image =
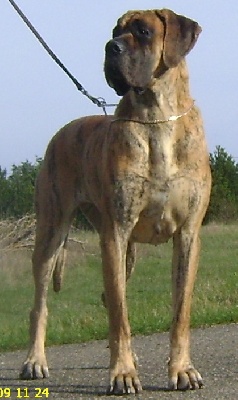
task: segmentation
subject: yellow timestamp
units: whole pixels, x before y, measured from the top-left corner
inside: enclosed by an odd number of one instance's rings
[[[0,399],[11,398],[13,398],[12,396],[16,396],[14,398],[19,399],[28,399],[26,398],[33,399],[39,399],[48,398],[49,396],[49,389],[47,388],[35,388],[31,389],[27,388],[13,388],[6,387],[4,388],[0,387]]]

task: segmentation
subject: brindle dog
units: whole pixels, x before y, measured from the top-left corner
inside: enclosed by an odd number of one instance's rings
[[[118,394],[139,392],[141,388],[131,346],[131,335],[126,300],[126,281],[133,269],[135,257],[135,241],[157,245],[173,238],[172,282],[173,302],[173,316],[170,339],[171,344],[168,371],[170,389],[194,389],[202,386],[202,378],[191,362],[189,330],[191,302],[199,255],[199,231],[209,200],[211,180],[208,153],[205,141],[202,118],[189,93],[188,72],[184,58],[194,46],[201,30],[196,22],[168,10],[130,11],[120,18],[113,32],[113,39],[106,44],[105,73],[108,83],[122,98],[114,116],[90,116],[73,121],[61,129],[49,144],[43,165],[37,181],[36,196],[37,229],[33,261],[33,271],[35,283],[35,301],[30,320],[31,343],[29,353],[21,372],[21,378],[26,379],[49,377],[44,347],[46,330],[48,285],[52,275],[56,292],[60,289],[68,231],[76,210],[80,208],[98,232],[100,237],[105,296],[109,317],[110,370],[109,394]]]

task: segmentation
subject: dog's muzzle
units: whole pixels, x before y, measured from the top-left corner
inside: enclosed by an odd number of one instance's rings
[[[112,58],[110,57],[116,57],[122,54],[125,50],[125,44],[117,39],[111,39],[106,45],[105,49],[106,53],[106,57]]]
[[[130,85],[128,84],[122,71],[123,56],[126,52],[126,44],[121,40],[117,38],[111,40],[106,44],[105,49],[105,63],[104,67],[105,75],[107,82],[116,92],[119,95],[124,95],[130,89]]]

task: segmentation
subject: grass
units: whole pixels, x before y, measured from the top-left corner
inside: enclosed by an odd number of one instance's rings
[[[84,250],[79,244],[71,243],[62,291],[57,295],[50,288],[48,301],[49,309],[49,321],[47,333],[47,345],[88,341],[107,337],[107,318],[106,311],[101,302],[102,282],[100,256],[97,237],[95,234],[83,232],[79,239],[86,242]],[[195,327],[223,323],[238,322],[238,225],[217,225],[213,224],[202,228],[202,248],[198,276],[195,288],[192,315],[192,326]],[[139,333],[144,334],[168,330],[170,325],[171,312],[171,243],[156,247],[145,245],[138,245],[138,257],[136,270],[129,283],[127,293],[131,325],[133,334]],[[31,273],[30,250],[0,251],[0,351],[26,348],[28,341],[28,325],[29,313],[33,300],[33,286]]]

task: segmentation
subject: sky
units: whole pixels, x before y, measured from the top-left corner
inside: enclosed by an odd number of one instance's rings
[[[202,111],[209,151],[213,152],[219,144],[238,161],[238,75],[237,58],[238,36],[238,0],[208,0],[123,0],[119,1],[101,0],[15,0],[16,2],[50,47],[70,71],[92,96],[105,98],[108,103],[117,103],[119,98],[112,89],[107,86],[103,72],[104,50],[105,44],[111,37],[111,33],[118,17],[130,9],[154,9],[169,8],[180,14],[185,15],[197,21],[204,28],[196,45],[187,58],[190,74],[191,94]],[[17,14],[8,0],[1,0],[0,9],[0,52],[1,56],[0,75],[0,166],[10,172],[13,164],[17,165],[27,160],[34,164],[36,157],[43,157],[48,143],[57,130],[70,121],[85,115],[100,114],[101,110],[80,93],[71,81],[49,56]],[[114,108],[108,109],[108,113],[114,113]]]

